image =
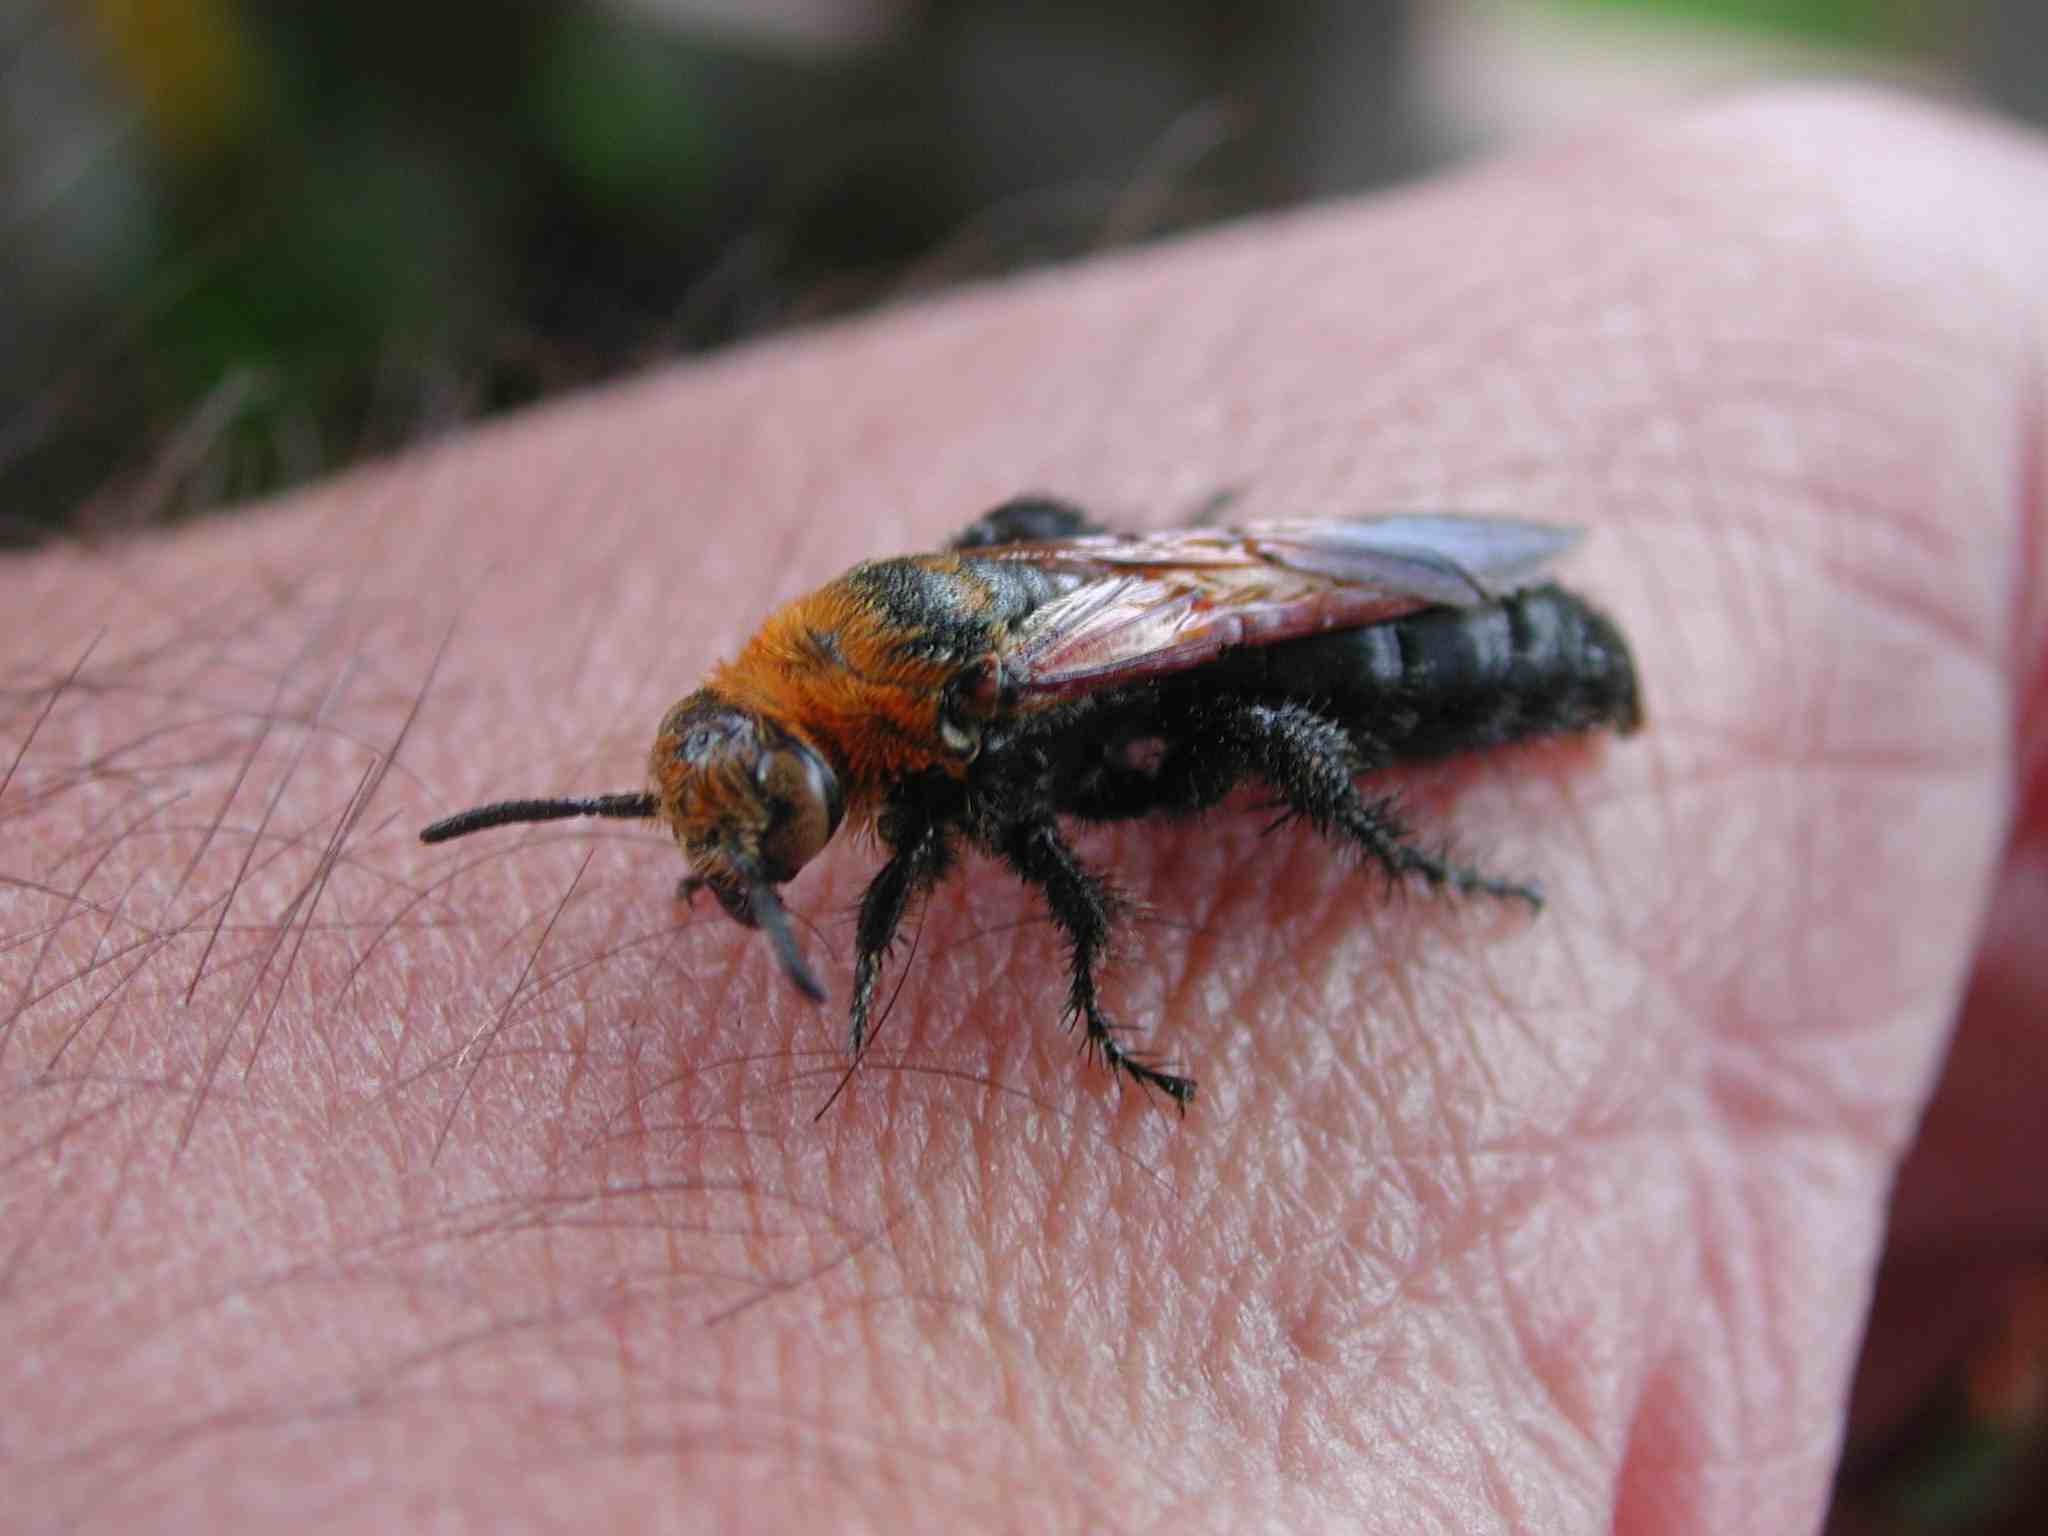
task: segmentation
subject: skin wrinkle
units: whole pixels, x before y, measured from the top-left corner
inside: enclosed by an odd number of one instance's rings
[[[27,1517],[244,1509],[259,1464],[292,1478],[306,1502],[372,1511],[334,1496],[339,1470],[369,1453],[407,1487],[447,1501],[576,1477],[579,1514],[675,1512],[766,1523],[819,1500],[885,1525],[884,1511],[917,1494],[921,1466],[998,1520],[1083,1511],[1102,1522],[1227,1529],[1232,1515],[1312,1508],[1317,1520],[1353,1526],[1375,1507],[1449,1529],[1602,1525],[1601,1469],[1561,1463],[1549,1410],[1579,1389],[1658,1377],[1689,1422],[1654,1406],[1601,1447],[1623,1469],[1625,1512],[1657,1511],[1659,1530],[1722,1529],[1753,1498],[1796,1529],[1825,1493],[1829,1383],[1847,1369],[1836,1333],[1755,1343],[1756,1297],[1730,1296],[1721,1337],[1695,1331],[1700,1255],[1647,1248],[1628,1182],[1611,1233],[1574,1233],[1558,1255],[1532,1203],[1566,1162],[1660,1184],[1639,1139],[1698,1111],[1729,976],[1761,940],[1760,970],[1787,977],[1791,956],[1739,912],[1745,860],[1848,856],[1817,834],[1812,804],[1906,793],[1912,758],[1862,752],[1814,727],[1802,754],[1756,768],[1751,747],[1783,747],[1753,715],[1760,694],[1688,685],[1782,642],[1801,606],[1904,651],[1967,649],[1915,618],[1977,598],[1922,557],[1921,584],[1858,582],[1789,531],[1760,584],[1755,521],[1732,519],[1704,589],[1677,511],[1743,510],[1762,481],[1697,477],[1684,467],[1601,463],[1599,381],[1618,347],[1538,355],[1524,342],[1459,396],[1478,338],[1571,337],[1574,318],[1617,286],[1656,297],[1659,270],[1686,271],[1685,221],[1710,213],[1707,250],[1742,202],[1722,200],[1768,109],[1729,148],[1701,144],[1725,129],[1659,129],[1624,157],[1658,210],[1607,212],[1639,195],[1592,154],[1574,181],[1523,168],[1344,213],[1191,243],[602,392],[265,517],[161,544],[117,579],[201,654],[154,640],[153,683],[226,695],[211,762],[132,750],[166,701],[130,690],[122,718],[94,715],[119,667],[55,706],[5,794],[9,827],[54,841],[110,785],[81,762],[145,771],[152,794],[226,785],[290,654],[218,639],[220,572],[281,571],[309,547],[368,547],[356,612],[423,603],[398,570],[464,572],[432,601],[523,616],[498,645],[461,635],[364,830],[333,861],[321,922],[296,937],[304,957],[290,989],[265,991],[275,1024],[253,1073],[208,1099],[186,1160],[170,1170],[162,1127],[190,1104],[193,1043],[223,999],[201,989],[195,1018],[148,1030],[150,994],[198,953],[191,909],[150,907],[142,860],[167,881],[197,843],[121,844],[77,898],[123,910],[146,938],[120,961],[97,920],[61,934],[71,965],[102,943],[100,1013],[51,998],[126,1079],[112,1105],[59,1112],[48,1093],[4,1083],[12,1125],[0,1164],[42,1179],[37,1142],[64,1148],[65,1201],[18,1255],[0,1342],[78,1364],[83,1343],[114,1325],[136,1340],[116,1370],[35,1377],[37,1415],[1,1409]],[[1644,518],[1626,533],[1603,527],[1570,575],[1644,642],[1653,726],[1642,746],[1491,760],[1433,796],[1424,825],[1559,898],[1531,925],[1497,924],[1482,910],[1385,900],[1370,880],[1299,836],[1284,848],[1248,830],[1257,812],[1146,830],[1091,851],[1163,919],[1117,958],[1109,989],[1155,1041],[1217,1084],[1185,1128],[1084,1071],[1055,1021],[1054,938],[1042,925],[915,970],[891,1033],[919,1062],[858,1080],[830,1117],[807,1116],[837,1075],[830,1028],[790,1002],[758,948],[719,923],[682,919],[657,838],[574,839],[611,862],[564,911],[530,984],[507,994],[576,862],[521,841],[494,861],[441,867],[407,846],[411,821],[541,768],[571,783],[635,757],[666,698],[781,594],[886,548],[926,546],[982,504],[1028,484],[1084,491],[1120,519],[1167,520],[1181,481],[1249,484],[1247,517],[1486,486],[1534,511],[1601,523],[1604,511]],[[1699,1146],[1690,1186],[1734,1185],[1732,1233],[1802,1311],[1822,1261],[1771,1239],[1801,1240],[1800,1201],[1861,1202],[1876,1213],[1883,1159],[1852,1154],[1836,1187],[1725,1144],[1742,1128],[1681,1121]],[[732,487],[757,511],[763,547],[789,551],[771,573],[700,542],[709,572],[676,602],[645,531]],[[1642,1266],[1673,1299],[1608,1325],[1617,1365],[1561,1382],[1545,1366],[1604,1267]],[[1571,1006],[1607,951],[1646,957],[1660,927],[1710,921],[1700,968],[1631,993],[1626,1018]],[[1518,261],[1567,270],[1524,295],[1494,271],[1475,278],[1445,236],[1468,211],[1511,188]],[[304,842],[282,842],[264,902],[303,888],[365,759],[324,731],[308,753],[331,792]],[[388,745],[434,623],[377,629],[386,697],[350,696],[349,736]],[[618,1220],[593,1224],[546,1200],[618,1159],[718,1177],[654,1203],[650,1183],[621,1187]],[[959,399],[935,415],[843,387],[848,377],[914,384],[946,359],[1015,355],[1015,370],[964,369]],[[1782,272],[1696,285],[1653,312],[1681,334],[1699,297],[1774,290],[1757,314],[1728,310],[1749,331],[1797,319],[1800,295],[1776,293]],[[863,1302],[906,1293],[957,1297],[1030,1339],[1029,1358],[938,1310],[911,1329]],[[1751,1071],[1799,1107],[1834,1039],[1823,1015]],[[509,1005],[504,1037],[477,1058],[476,1092],[431,1166],[425,1161],[460,1046]],[[204,1304],[194,1278],[249,1273],[249,1260],[289,1236],[300,1268],[237,1307]],[[430,1234],[379,1222],[385,1204],[422,1216],[487,1190],[510,1225]],[[349,939],[416,893],[447,919],[431,941]],[[842,854],[795,898],[813,916],[845,912],[867,862]],[[1188,370],[1227,355],[1242,443],[1220,430]],[[567,578],[489,552],[558,548],[549,519],[589,514]],[[1770,486],[1781,516],[1851,512],[1825,477]],[[1400,1300],[1290,1255],[1381,1254]],[[153,1365],[209,1359],[202,1402],[147,1391]],[[1901,996],[1889,1030],[1931,1053],[1938,997]],[[1515,1289],[1502,1243],[1529,1239],[1552,1295]],[[84,638],[53,596],[34,632],[62,637],[49,676]],[[379,1285],[343,1260],[366,1231],[389,1231]],[[1870,279],[1873,232],[1845,215],[1851,287]],[[1832,155],[1883,121],[1875,108],[1836,108]],[[1414,413],[1360,416],[1357,404],[1435,380]],[[992,1254],[1046,1255],[1035,1291],[1016,1292]],[[681,925],[651,970],[623,962],[635,935]],[[375,1104],[385,1159],[364,1180],[359,1110]],[[1931,753],[1920,782],[1959,796],[1965,764]],[[1831,1255],[1823,1299],[1840,1298],[1860,1272],[1855,1254]],[[1134,1151],[1168,1170],[1176,1196],[1099,1149]],[[1978,148],[1975,132],[1919,121],[1907,137]],[[1610,1048],[1561,1058],[1540,1044],[1581,1029]],[[1850,938],[1879,931],[1869,896],[1834,920]],[[724,1299],[774,1292],[717,1330],[700,1320]],[[1800,1414],[1771,1418],[1771,1393],[1796,1368]],[[1164,343],[1120,359],[1135,309]],[[964,930],[950,890],[935,898],[934,938]],[[269,1460],[316,1426],[323,1460]],[[1796,391],[1757,408],[1806,418],[1821,403]],[[314,1163],[298,1166],[279,1127],[313,1131]],[[1752,997],[1746,1030],[1769,1042],[1768,993]],[[1659,188],[1682,143],[1695,186]],[[32,948],[0,949],[0,998]],[[149,1416],[186,1413],[174,1455]],[[719,1187],[766,1197],[737,1223]],[[1315,1018],[1345,971],[1346,1018]],[[1772,816],[1725,814],[1766,785]],[[1715,1416],[1744,1403],[1756,1414],[1745,1438]],[[1084,294],[1097,323],[1076,336],[1066,308]],[[1811,186],[1779,165],[1767,178],[1811,203]],[[984,1371],[1002,1371],[1004,1407],[985,1408]],[[347,973],[351,986],[327,1015],[309,1008]],[[1032,1231],[1062,1190],[1064,1230]],[[1936,433],[1913,451],[1982,452]],[[1912,1072],[1894,1063],[1891,1096],[1910,1101]],[[325,1197],[332,1211],[307,1227],[296,1208]],[[1627,475],[1651,475],[1656,494],[1632,500]],[[363,1390],[321,1398],[309,1389],[344,1381]]]

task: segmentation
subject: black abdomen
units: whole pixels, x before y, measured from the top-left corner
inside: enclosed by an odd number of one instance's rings
[[[1436,607],[1375,625],[1235,651],[1198,670],[1196,677],[1218,688],[1304,702],[1342,722],[1364,745],[1394,757],[1426,757],[1478,749],[1536,736],[1608,726],[1626,734],[1640,724],[1641,712],[1632,657],[1619,631],[1604,615],[1564,589],[1549,584],[1471,608]]]

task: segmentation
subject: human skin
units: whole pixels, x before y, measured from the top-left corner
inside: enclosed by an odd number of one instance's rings
[[[0,974],[0,1463],[18,1528],[225,1524],[446,1527],[1798,1532],[1825,1511],[1898,1170],[1953,1043],[1948,1085],[1910,1162],[1888,1237],[1909,1286],[1865,1365],[1866,1411],[1895,1417],[1991,1292],[1960,1288],[2048,1232],[2038,1105],[2048,1070],[2044,376],[2048,155],[2012,131],[1870,97],[1799,94],[1601,135],[1392,197],[1247,226],[751,348],[557,405],[272,508],[94,552],[53,550],[0,565],[1,655]],[[639,787],[653,721],[768,609],[875,553],[924,549],[1006,494],[1050,489],[1130,526],[1168,525],[1223,487],[1244,519],[1415,507],[1510,511],[1592,529],[1563,574],[1633,637],[1649,714],[1640,736],[1527,747],[1393,778],[1426,833],[1549,894],[1543,915],[1401,895],[1298,826],[1268,834],[1254,794],[1205,819],[1086,834],[1084,851],[1143,906],[1104,980],[1110,1004],[1202,1085],[1186,1118],[1111,1081],[1059,1027],[1060,944],[1004,871],[970,860],[894,954],[895,1007],[837,1102],[852,906],[876,853],[845,837],[785,892],[834,1006],[805,1005],[756,936],[673,897],[681,862],[660,833],[612,823],[503,831],[427,850],[417,826],[479,800]]]

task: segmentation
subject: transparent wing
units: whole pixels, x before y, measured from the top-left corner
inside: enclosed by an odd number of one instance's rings
[[[1233,530],[1188,530],[1130,537],[1106,536],[984,549],[976,557],[1026,561],[1057,569],[1074,581],[1073,589],[1033,611],[1013,632],[1002,656],[1003,680],[1026,706],[1195,667],[1233,647],[1269,644],[1326,630],[1360,627],[1431,605],[1472,606],[1524,587],[1580,537],[1574,528],[1516,520],[1432,513],[1260,525]]]

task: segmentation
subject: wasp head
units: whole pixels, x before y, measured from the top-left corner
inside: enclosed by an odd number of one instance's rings
[[[768,933],[788,980],[815,1001],[826,995],[805,964],[777,890],[828,844],[841,819],[843,802],[837,776],[819,752],[784,728],[705,689],[675,704],[659,726],[650,765],[660,810],[692,870],[682,887],[686,896],[708,888],[733,920]]]

